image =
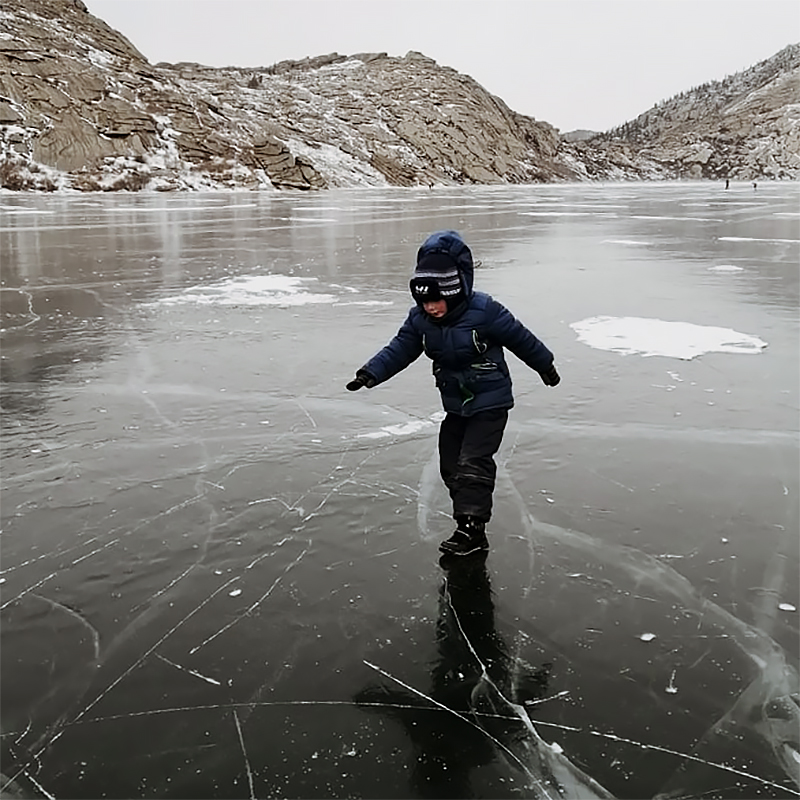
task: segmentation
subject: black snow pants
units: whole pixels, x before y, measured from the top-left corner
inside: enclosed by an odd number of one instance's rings
[[[491,516],[493,494],[496,476],[496,465],[493,457],[499,449],[508,417],[508,409],[488,409],[467,417],[448,412],[440,427],[439,442],[440,473],[452,499],[454,519],[469,515],[483,522],[488,522]]]

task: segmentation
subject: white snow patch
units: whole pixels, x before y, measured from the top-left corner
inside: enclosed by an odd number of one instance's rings
[[[723,220],[718,218],[707,218],[699,217],[695,218],[689,217],[662,216],[654,215],[631,215],[632,219],[665,221],[678,221],[683,222],[688,221],[711,222],[723,222]]]
[[[580,211],[576,212],[566,211],[524,211],[519,213],[524,216],[541,217],[590,217],[597,215],[593,212],[584,212]],[[617,214],[613,213],[602,215],[608,217],[617,217]]]
[[[417,433],[439,423],[444,417],[444,412],[437,412],[425,419],[413,419],[403,423],[393,425],[385,426],[377,431],[357,435],[359,438],[377,439],[391,436],[405,436]]]
[[[793,605],[789,603],[780,603],[778,606],[779,609],[785,611],[795,611],[797,610],[796,606]]]
[[[99,50],[84,42],[82,42],[82,46],[86,48],[86,55],[91,63],[97,67],[106,68],[112,67],[115,63],[115,59],[111,52]]]
[[[709,271],[720,272],[735,272],[744,271],[744,268],[734,265],[723,264],[707,268]]]
[[[9,214],[53,214],[52,210],[30,208],[10,207],[4,207],[0,206],[0,213]]]
[[[726,236],[724,237],[719,237],[719,241],[744,242],[780,243],[800,244],[800,240],[796,239],[768,238],[738,237],[730,236]]]
[[[757,354],[767,347],[767,343],[754,336],[725,328],[697,325],[692,323],[633,317],[598,316],[571,323],[570,327],[577,332],[578,340],[593,348],[620,353],[624,355],[661,356],[690,360],[707,352],[721,352],[745,354]]]
[[[333,145],[325,144],[313,147],[298,139],[287,139],[286,143],[293,156],[300,156],[327,177],[329,181],[335,184],[337,178],[341,180],[343,185],[351,185],[384,187],[388,185],[385,176],[372,166],[357,159]]]
[[[362,301],[351,301],[337,302],[335,306],[391,306],[395,304],[391,301],[369,300]]]
[[[636,240],[614,239],[607,239],[600,242],[603,243],[616,244],[632,246],[643,246],[649,244],[646,242]]]
[[[652,633],[642,633],[638,638],[643,641],[648,642],[653,640],[656,638],[656,634]]]
[[[307,291],[305,287],[316,279],[273,274],[274,275],[248,276],[228,279],[214,284],[187,288],[181,294],[161,299],[150,305],[176,305],[183,304],[241,306],[298,306],[310,304],[333,303],[338,299],[335,295]]]

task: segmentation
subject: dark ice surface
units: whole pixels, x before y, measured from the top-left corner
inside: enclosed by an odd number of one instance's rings
[[[0,571],[2,773],[31,794],[58,798],[589,797],[740,798],[800,796],[798,741],[798,279],[800,192],[794,184],[661,184],[334,191],[316,194],[87,195],[55,196],[0,195],[2,350],[2,561]],[[344,391],[354,371],[395,333],[411,303],[406,284],[424,236],[442,227],[460,230],[481,262],[475,287],[499,298],[555,351],[563,383],[554,389],[510,355],[517,399],[501,450],[488,557],[439,564],[437,546],[454,528],[435,457],[439,401],[426,358],[372,391]],[[692,359],[614,352],[580,340],[571,324],[596,316],[643,318],[730,329],[767,343],[757,352],[707,352]]]

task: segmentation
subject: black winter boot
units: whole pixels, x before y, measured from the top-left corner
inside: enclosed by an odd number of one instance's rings
[[[485,534],[485,523],[469,516],[457,518],[458,527],[451,537],[440,544],[439,550],[448,555],[454,555],[465,556],[473,553],[485,551],[489,549],[488,541]]]

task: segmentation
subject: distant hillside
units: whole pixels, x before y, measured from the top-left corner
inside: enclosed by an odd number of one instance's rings
[[[584,141],[595,137],[599,135],[598,131],[583,129],[577,129],[560,134],[563,141],[571,142],[576,141]]]
[[[800,44],[791,44],[770,58],[722,80],[710,82],[681,93],[608,132],[591,138],[575,152],[580,161],[584,155],[598,162],[600,170],[608,169],[608,163],[617,160],[624,166],[633,161],[674,178],[797,178],[800,174]]]
[[[471,78],[414,51],[401,58],[370,52],[349,56],[333,54],[254,69],[205,67],[197,64],[152,64],[121,34],[90,13],[81,0],[5,0],[0,8],[0,187],[13,190],[162,190],[238,188],[318,189],[341,186],[410,186],[697,177],[798,177],[798,45],[793,46],[751,70],[672,99],[613,132],[583,140],[584,132],[562,136],[549,124],[515,112]]]

